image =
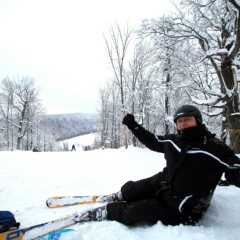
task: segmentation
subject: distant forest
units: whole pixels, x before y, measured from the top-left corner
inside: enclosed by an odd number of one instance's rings
[[[27,150],[52,151],[58,150],[58,141],[90,133],[95,132],[95,122],[96,116],[93,114],[78,113],[70,114],[46,115],[46,110],[41,103],[39,93],[39,89],[36,85],[34,79],[27,76],[15,79],[7,77],[3,79],[0,84],[0,150],[6,150],[10,151],[19,150]]]
[[[17,149],[22,150],[47,151],[59,151],[63,150],[59,145],[59,141],[64,141],[64,140],[83,135],[96,132],[96,116],[93,114],[76,113],[72,114],[63,114],[47,115],[43,115],[39,117],[34,121],[25,123],[25,125],[21,124],[26,128],[22,135],[19,147],[17,145],[19,133],[17,125],[11,125],[15,127],[6,127],[6,120],[3,118],[0,119],[0,150],[13,150]],[[16,122],[18,121],[17,117],[12,119],[12,122]]]
[[[72,114],[62,114],[46,115],[41,119],[40,124],[42,126],[47,126],[53,136],[55,141],[60,141],[75,137],[82,135],[88,134],[96,131],[96,115],[92,114],[76,113]]]

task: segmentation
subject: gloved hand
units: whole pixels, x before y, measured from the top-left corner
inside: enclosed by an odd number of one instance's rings
[[[122,122],[125,126],[126,125],[129,129],[132,129],[136,124],[137,126],[137,124],[133,115],[131,114],[126,114],[123,119]]]

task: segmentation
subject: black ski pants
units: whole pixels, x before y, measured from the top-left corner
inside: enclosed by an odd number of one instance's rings
[[[156,196],[156,192],[160,185],[160,181],[159,177],[162,177],[158,174],[152,177],[134,182],[130,181],[124,184],[121,189],[122,194],[124,201],[119,202],[115,202],[107,204],[108,219],[117,221],[127,225],[143,222],[154,224],[159,221],[166,225],[177,225],[182,222],[180,214],[174,209],[167,204],[161,196],[161,193]]]

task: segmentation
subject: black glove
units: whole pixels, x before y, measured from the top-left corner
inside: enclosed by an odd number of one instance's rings
[[[130,129],[135,128],[133,127],[137,125],[137,124],[133,115],[131,114],[126,114],[123,119],[122,122],[122,123],[128,127]]]

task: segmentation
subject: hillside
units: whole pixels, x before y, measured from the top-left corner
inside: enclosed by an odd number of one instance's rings
[[[58,141],[67,139],[91,133],[96,131],[96,115],[92,114],[76,113],[72,113],[74,114],[61,114],[47,115],[43,117],[40,123],[43,126],[47,127],[51,133],[53,133],[55,140]]]

